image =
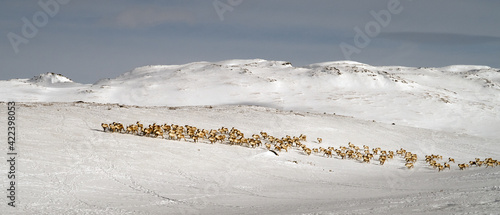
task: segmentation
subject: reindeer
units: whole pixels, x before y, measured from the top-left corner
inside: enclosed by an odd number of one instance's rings
[[[171,131],[169,133],[169,138],[170,140],[174,140],[177,139],[177,136],[175,132]]]
[[[350,141],[348,144],[349,148],[354,148],[355,147],[354,144],[353,145]]]
[[[333,157],[332,156],[332,150],[325,150],[324,156],[325,155],[329,158]]]
[[[262,132],[262,130],[260,133],[263,139],[267,139],[268,138],[268,134],[266,132]]]
[[[476,161],[469,161],[470,166],[474,165],[478,166],[477,165]]]
[[[345,159],[347,155],[345,154],[347,153],[343,153],[343,152],[339,154],[341,158],[341,159]]]
[[[438,172],[439,172],[443,170],[444,170],[445,167],[442,165],[440,164],[436,167],[438,168]]]
[[[144,128],[142,132],[143,134],[143,136],[145,136],[149,137],[153,130],[150,128]]]
[[[489,162],[485,164],[486,166],[487,169],[489,166],[494,167],[494,164],[496,163]]]
[[[101,123],[101,125],[103,129],[103,130],[105,133],[107,129],[109,132],[109,125],[104,123]]]
[[[304,151],[307,155],[310,155],[312,153],[311,149],[310,149],[306,147],[305,146]]]
[[[369,163],[370,161],[370,156],[369,158],[366,154],[364,157],[363,155],[363,162]]]
[[[382,156],[379,156],[379,159],[380,165],[383,165],[385,162],[387,158],[388,157],[384,155],[380,155]]]
[[[306,142],[307,140],[307,139],[306,135],[301,134],[299,137],[300,140]]]
[[[143,128],[143,124],[141,124],[138,120],[136,123],[139,129],[142,130]]]
[[[224,135],[217,135],[216,138],[216,140],[221,142],[221,143],[225,140],[226,136]]]
[[[164,136],[164,134],[162,130],[156,130],[154,133],[157,138],[158,136],[162,138],[164,138],[163,134]]]
[[[444,164],[444,168],[446,168],[451,169],[450,164],[448,164],[445,162]]]
[[[483,163],[483,161],[477,161],[476,163],[478,167],[481,167]]]
[[[185,139],[183,140],[186,141],[185,135],[181,133],[182,134],[177,134],[177,140]]]
[[[406,163],[405,165],[408,169],[413,168],[414,168],[414,164],[412,163]]]
[[[211,144],[214,144],[215,143],[217,139],[213,136],[211,136],[208,138]]]

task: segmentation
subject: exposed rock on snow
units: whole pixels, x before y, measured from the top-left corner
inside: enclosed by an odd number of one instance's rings
[[[26,82],[39,84],[46,85],[61,83],[72,83],[74,82],[70,79],[66,77],[61,74],[49,73],[44,73],[46,74],[41,74],[30,79]]]

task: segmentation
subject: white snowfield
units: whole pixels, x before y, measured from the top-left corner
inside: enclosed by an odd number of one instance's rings
[[[461,171],[456,164],[487,158],[500,159],[500,70],[483,66],[452,66],[440,68],[377,67],[354,62],[330,62],[295,68],[289,62],[258,60],[232,60],[220,62],[201,62],[175,66],[149,66],[138,68],[113,79],[99,81],[94,84],[78,84],[61,75],[47,73],[31,79],[18,79],[0,82],[0,117],[7,118],[7,101],[16,101],[16,143],[18,154],[16,165],[16,208],[7,206],[8,198],[3,197],[0,214],[500,214],[500,167],[473,166]],[[419,156],[413,169],[406,168],[404,158],[398,155],[381,165],[374,159],[367,163],[352,159],[343,159],[335,154],[329,159],[321,153],[305,154],[302,149],[296,147],[274,154],[263,146],[251,148],[220,143],[212,144],[206,139],[194,144],[192,139],[178,141],[102,131],[101,123],[119,122],[128,125],[138,122],[145,124],[172,124],[196,126],[201,129],[238,128],[248,137],[263,131],[275,137],[307,135],[307,141],[302,142],[310,148],[347,147],[349,142],[355,145],[394,151],[403,148]],[[450,168],[440,172],[427,164],[424,155],[442,154],[441,163],[448,162],[449,157],[454,158]],[[2,119],[0,138],[7,140],[7,124]],[[4,173],[1,186],[6,197],[9,181]],[[0,162],[0,169],[6,173],[9,169],[8,162]],[[7,142],[1,152],[6,155]],[[318,144],[317,137],[324,139]]]

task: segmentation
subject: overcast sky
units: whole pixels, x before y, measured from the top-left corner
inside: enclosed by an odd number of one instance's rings
[[[30,78],[39,74],[49,72],[60,73],[80,83],[93,83],[102,78],[113,78],[136,67],[154,64],[182,64],[195,61],[217,61],[229,59],[251,59],[255,58],[290,61],[295,67],[320,62],[344,60],[348,59],[374,65],[391,65],[437,67],[455,64],[486,65],[500,69],[500,1],[496,0],[413,0],[345,0],[341,1],[325,0],[179,0],[143,0],[139,1],[125,0],[38,0],[0,0],[0,70],[0,81],[15,78]]]

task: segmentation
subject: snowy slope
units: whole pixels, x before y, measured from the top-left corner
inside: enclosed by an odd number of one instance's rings
[[[185,107],[181,108],[124,106],[107,104],[75,103],[17,103],[18,138],[18,207],[13,209],[1,203],[0,210],[9,214],[383,214],[465,214],[469,213],[496,214],[500,208],[499,184],[500,168],[472,167],[462,172],[454,163],[452,169],[440,172],[428,166],[422,158],[427,154],[438,154],[455,158],[457,163],[463,163],[478,157],[482,159],[487,157],[500,158],[497,141],[466,135],[380,123],[336,115],[299,113],[254,106]],[[264,131],[276,136],[308,134],[308,147],[347,146],[348,141],[359,146],[365,145],[390,150],[404,148],[420,156],[413,169],[407,170],[401,157],[387,161],[383,167],[373,160],[368,164],[353,160],[343,160],[339,157],[327,158],[319,154],[305,155],[302,151],[295,149],[275,155],[262,147],[250,148],[217,143],[213,145],[207,142],[175,141],[124,134],[101,132],[100,122],[120,121],[125,124],[135,123],[138,119],[144,124],[159,123],[187,124],[207,129],[235,126],[247,135]],[[6,103],[1,103],[0,114],[6,115]],[[6,170],[8,165],[1,161],[0,168]],[[321,136],[324,142],[319,144],[314,140]],[[0,123],[0,129],[5,130],[6,123]]]
[[[231,60],[219,62],[197,62],[184,65],[148,66],[137,68],[116,78],[101,80],[91,86],[70,82],[50,84],[49,80],[41,84],[28,80],[20,80],[0,81],[0,101],[12,100],[30,102],[53,102],[82,101],[147,106],[185,106],[247,104],[306,112],[325,113],[334,113],[363,119],[425,128],[464,133],[480,136],[500,138],[500,86],[500,70],[483,66],[470,66],[458,65],[440,68],[416,68],[392,66],[377,67],[350,61],[328,62],[313,64],[306,67],[294,67],[288,62],[256,59],[252,60]]]

